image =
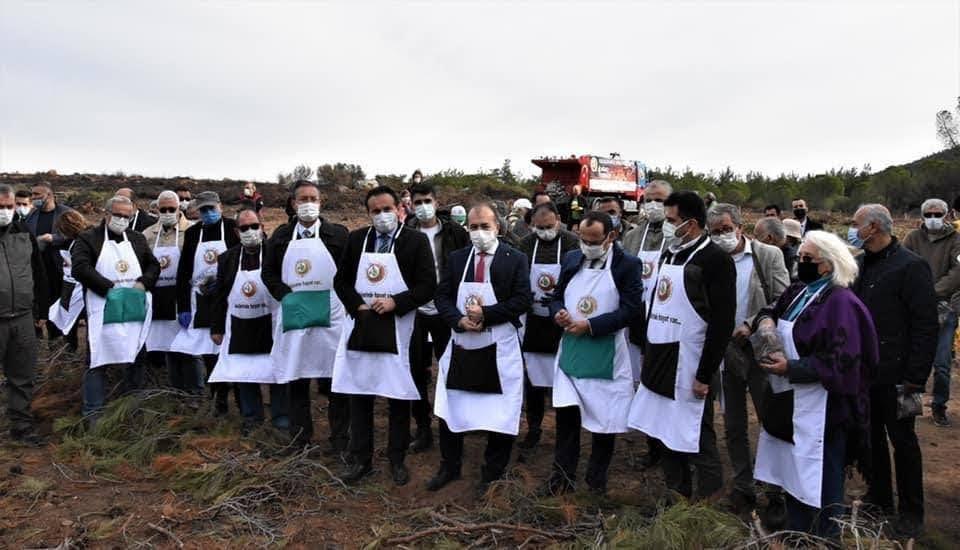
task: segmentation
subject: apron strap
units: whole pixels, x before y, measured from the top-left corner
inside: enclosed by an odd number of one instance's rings
[[[179,247],[179,219],[174,227],[175,227],[175,245]],[[163,228],[162,223],[160,229],[157,234],[154,245],[154,249],[158,247]]]
[[[537,263],[536,258],[540,240],[539,238],[536,238],[532,253],[531,261],[531,265]],[[557,259],[556,264],[561,264],[561,255],[562,243],[561,238],[558,234],[557,241]]]
[[[104,244],[106,244],[106,242],[110,241],[108,229],[106,224],[104,224]],[[124,241],[127,241],[128,239],[126,235],[126,231],[125,231],[120,235],[122,236]]]
[[[238,262],[237,275],[242,271],[242,263],[244,251],[241,245],[240,255]],[[263,246],[262,242],[258,247],[259,265],[260,265],[259,269],[262,269],[262,256]]]
[[[709,237],[706,237],[703,243],[696,247],[696,248],[684,262],[682,265],[686,266],[698,252],[705,248],[711,241]]]
[[[472,258],[474,258],[475,254],[475,247],[471,247],[471,251],[466,260],[465,266],[462,274],[460,282],[461,284],[465,282],[465,277],[470,267]]]
[[[313,238],[320,239],[320,223],[318,218],[315,231],[313,231]],[[291,240],[301,240],[300,235],[296,228],[296,225],[300,225],[299,222],[294,226],[293,233]]]
[[[392,235],[392,239],[390,253],[393,253],[396,245],[397,239],[404,226],[400,224],[399,226]],[[365,253],[371,232],[373,231],[372,225],[368,230],[364,238],[363,249],[363,253]]]

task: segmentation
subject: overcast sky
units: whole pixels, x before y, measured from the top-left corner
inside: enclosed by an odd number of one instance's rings
[[[652,166],[714,170],[816,173],[833,167],[872,164],[874,171],[936,151],[935,112],[953,106],[959,93],[960,10],[956,1],[851,2],[721,1],[675,2],[404,2],[378,3],[102,2],[24,3],[0,0],[0,171],[123,172],[150,175],[272,180],[298,163],[354,162],[371,174],[498,167],[506,157],[524,174],[539,172],[528,161],[535,156],[618,152]]]

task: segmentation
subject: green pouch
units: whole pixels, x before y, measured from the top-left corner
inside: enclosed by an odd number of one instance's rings
[[[103,316],[103,324],[135,322],[144,322],[146,318],[146,293],[142,290],[134,288],[112,288],[107,293]]]
[[[283,331],[299,330],[314,327],[330,327],[331,308],[330,303],[330,290],[323,290],[319,291],[302,291],[289,293],[281,300]]]
[[[562,339],[559,366],[562,371],[574,378],[612,380],[614,372],[615,342],[615,334],[597,337],[587,335],[579,336],[565,333]]]

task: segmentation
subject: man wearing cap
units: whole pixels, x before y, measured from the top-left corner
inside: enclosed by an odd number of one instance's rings
[[[802,239],[803,231],[800,223],[793,219],[783,219],[783,225],[786,236],[786,241],[784,245],[781,249],[784,255],[785,264],[790,274],[792,283],[797,280],[796,267],[796,259]]]
[[[210,338],[209,330],[211,326],[219,254],[240,243],[235,220],[223,218],[220,198],[216,192],[205,191],[197,194],[191,206],[196,208],[200,215],[200,222],[190,227],[184,232],[183,247],[176,274],[177,316],[180,329],[170,347],[170,351],[203,357],[208,376],[215,365],[219,348]],[[219,384],[211,387],[216,399],[216,414],[227,413],[227,386]]]
[[[532,204],[527,198],[521,198],[516,200],[513,204],[511,213],[507,220],[509,232],[514,236],[514,240],[518,242],[531,233],[529,226],[528,212],[532,209]]]
[[[158,219],[143,209],[138,207],[136,201],[137,197],[135,191],[131,188],[121,188],[116,191],[116,196],[121,196],[127,198],[134,204],[136,209],[134,216],[130,224],[130,229],[142,233],[144,229],[157,223]]]

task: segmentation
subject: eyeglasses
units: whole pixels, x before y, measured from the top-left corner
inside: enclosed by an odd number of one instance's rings
[[[261,223],[251,223],[253,224],[239,225],[238,224],[237,229],[241,232],[245,232],[249,230],[253,230],[258,231],[261,227]]]
[[[158,212],[162,214],[169,214],[176,213],[179,209],[175,207],[163,207],[158,209]]]
[[[942,218],[946,215],[945,214],[941,212],[928,212],[923,214],[924,219],[925,218]]]

